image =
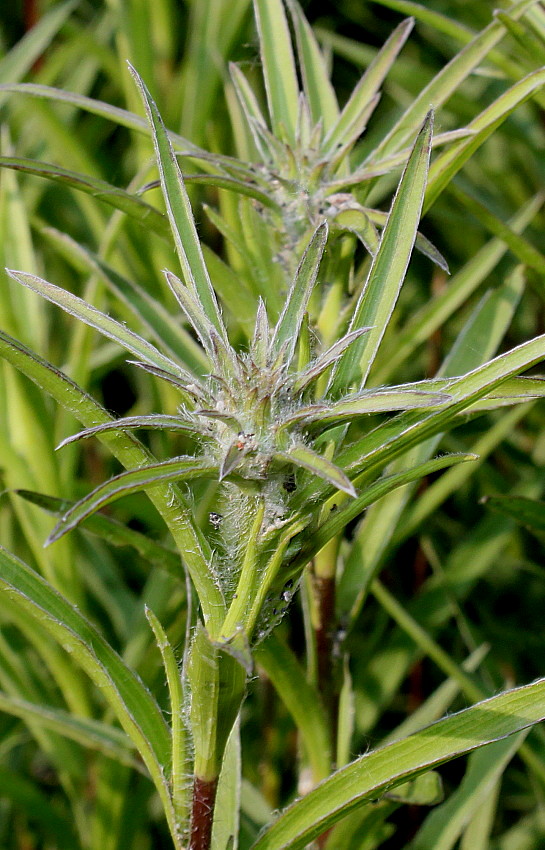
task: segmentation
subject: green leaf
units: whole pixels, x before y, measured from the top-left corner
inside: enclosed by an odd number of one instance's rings
[[[456,309],[464,303],[486,278],[504,255],[507,249],[504,241],[493,239],[477,252],[450,280],[448,287],[433,298],[409,318],[406,325],[396,333],[396,344],[385,363],[381,363],[373,376],[378,383],[385,383],[390,375],[395,373],[400,365],[406,362],[416,347],[430,338],[433,333],[455,313]],[[523,230],[534,217],[543,203],[543,197],[537,194],[515,214],[509,223],[510,228],[517,233]]]
[[[373,390],[361,395],[352,397],[325,408],[319,408],[313,413],[305,413],[305,408],[301,412],[301,416],[296,415],[285,421],[291,423],[299,418],[306,422],[318,424],[334,423],[352,419],[359,416],[375,413],[431,407],[447,403],[452,398],[445,392],[430,392],[423,389],[419,390],[406,389],[400,388]]]
[[[132,66],[128,66],[140,92],[153,133],[153,139],[163,194],[180,264],[186,281],[210,321],[222,337],[226,339],[226,332],[213,288],[209,277],[180,168],[165,127],[156,105],[144,83]]]
[[[161,346],[165,350],[176,360],[180,360],[189,368],[200,374],[206,371],[210,367],[202,349],[189,332],[181,326],[179,318],[146,291],[130,280],[124,277],[98,255],[91,252],[67,235],[58,231],[54,228],[48,227],[40,230],[40,233],[53,242],[58,252],[64,256],[79,269],[91,270],[97,274],[115,294],[130,310]]]
[[[127,328],[121,323],[101,312],[78,297],[34,275],[19,271],[9,270],[10,277],[60,307],[71,315],[84,322],[146,362],[164,370],[186,381],[189,375],[169,358],[162,354],[150,343]]]
[[[294,381],[293,388],[294,392],[300,392],[306,388],[310,383],[322,375],[324,371],[336,362],[345,349],[363,334],[368,332],[371,328],[360,328],[344,336],[336,342],[326,351],[322,354]]]
[[[454,401],[444,408],[424,416],[416,411],[403,413],[383,425],[339,454],[336,461],[345,469],[357,471],[388,462],[414,445],[452,425],[453,420],[459,413],[491,392],[507,379],[545,359],[545,334],[522,344],[475,369],[462,377],[452,381],[448,390]]]
[[[477,751],[470,756],[466,773],[458,788],[451,794],[447,801],[430,813],[414,839],[406,850],[427,850],[432,847],[436,850],[452,850],[468,822],[485,803],[493,784],[500,780],[507,765],[521,745],[530,730],[524,730],[514,736],[500,740],[483,749]]]
[[[366,283],[356,306],[350,325],[350,331],[369,325],[372,329],[344,353],[332,375],[331,389],[337,391],[348,388],[355,383],[364,386],[397,299],[406,272],[416,236],[428,170],[433,119],[430,113],[417,139],[399,185],[381,240],[379,249],[373,260]]]
[[[397,150],[402,146],[421,123],[431,104],[436,110],[443,105],[464,80],[469,76],[490,51],[505,36],[505,29],[499,21],[493,21],[456,55],[431,81],[421,92],[411,105],[374,151],[372,155],[373,161]],[[520,0],[509,9],[512,15],[518,19],[536,0]]]
[[[322,147],[325,154],[330,155],[340,146],[345,146],[353,136],[354,128],[361,123],[361,117],[368,109],[369,105],[375,97],[383,81],[396,59],[414,25],[414,20],[410,18],[401,23],[393,32],[370,65],[354,90],[342,111],[336,124],[327,134]]]
[[[314,532],[311,539],[294,561],[292,565],[294,571],[299,568],[303,568],[328,542],[341,532],[349,523],[360,515],[365,509],[397,488],[409,483],[419,480],[427,475],[453,465],[475,460],[476,456],[472,454],[449,454],[418,465],[410,469],[381,478],[367,487],[351,501],[343,503],[342,507],[333,511],[327,519]]]
[[[74,172],[57,165],[41,162],[36,160],[14,157],[0,157],[0,167],[5,167],[49,179],[90,195],[95,199],[100,200],[112,207],[125,213],[149,230],[164,238],[170,236],[168,225],[164,215],[155,208],[137,196],[131,194],[99,178]]]
[[[343,207],[339,211],[328,217],[331,224],[342,231],[349,231],[358,237],[369,253],[373,256],[377,253],[380,242],[379,235],[374,224],[363,207],[356,206]]]
[[[303,80],[304,89],[309,106],[312,120],[315,125],[321,120],[325,134],[334,125],[339,115],[339,110],[335,93],[328,76],[326,63],[310,26],[297,2],[293,0],[288,0],[288,6],[293,22],[297,43],[299,62]]]
[[[424,212],[429,209],[446,186],[472,155],[518,106],[530,98],[545,82],[545,69],[541,69],[530,74],[515,84],[498,98],[468,125],[468,129],[474,131],[472,135],[452,146],[441,154],[434,162],[430,170],[429,178],[424,205]]]
[[[327,777],[331,771],[331,743],[325,715],[317,691],[307,681],[305,672],[289,648],[273,633],[255,650],[255,657],[258,664],[262,666],[284,704],[292,716],[304,743],[306,756],[311,767],[313,782],[317,783]]]
[[[91,718],[79,717],[58,708],[35,704],[0,692],[0,711],[20,718],[25,721],[30,720],[37,723],[45,729],[51,730],[80,744],[84,747],[100,751],[104,755],[143,773],[143,765],[132,754],[134,744],[124,731],[108,724]]]
[[[287,461],[309,471],[313,474],[323,479],[336,488],[346,493],[351,496],[355,497],[356,493],[353,485],[342,470],[326,458],[311,449],[307,446],[300,445],[296,445],[284,452],[275,452],[275,458],[282,461]]]
[[[318,273],[320,264],[327,240],[328,232],[327,222],[323,222],[315,231],[310,241],[299,264],[296,274],[285,301],[284,307],[276,325],[271,343],[271,350],[274,355],[278,355],[283,347],[286,347],[285,360],[287,364],[291,363],[297,346],[302,322]]]
[[[291,144],[295,144],[299,97],[299,90],[288,25],[281,0],[254,0],[254,9],[259,37],[265,87],[273,131],[279,139],[285,139]]]
[[[166,481],[191,480],[200,477],[212,477],[218,474],[217,466],[212,465],[204,459],[192,457],[179,457],[147,465],[140,468],[121,473],[95,488],[92,492],[76,503],[61,519],[47,540],[46,545],[53,543],[93,513],[120,497]]]
[[[391,788],[430,767],[436,766],[487,744],[515,734],[545,718],[545,680],[539,680],[533,684],[521,687],[484,701],[436,723],[404,740],[367,754],[339,771],[284,811],[272,825],[251,845],[253,850],[298,850],[326,831],[341,818],[360,805],[370,801]]]
[[[137,531],[105,515],[97,514],[87,518],[84,530],[99,537],[114,546],[129,546],[136,550],[151,566],[164,570],[179,581],[183,580],[180,555],[175,551],[154,540],[148,535]],[[37,505],[47,512],[59,517],[72,508],[75,502],[61,499],[27,490],[15,490],[16,494]]]
[[[115,712],[123,728],[135,745],[151,775],[168,818],[171,811],[170,796],[165,777],[170,768],[170,732],[155,700],[136,675],[115,652],[91,623],[84,618],[70,603],[29,567],[0,546],[0,585],[10,597],[12,604],[35,617],[40,623],[65,650],[71,653],[75,662],[81,666],[99,688],[103,697]]]
[[[126,431],[136,429],[160,429],[174,432],[179,431],[194,434],[205,434],[209,433],[207,428],[200,423],[182,419],[178,416],[154,414],[141,416],[125,417],[83,430],[66,438],[57,446],[57,450],[71,443],[108,431]]]
[[[241,757],[240,724],[238,720],[234,725],[228,740],[219,778],[214,811],[214,821],[212,831],[211,850],[237,850],[239,829],[242,779],[241,774]]]
[[[145,613],[154,634],[156,642],[161,654],[166,675],[170,701],[172,753],[172,764],[170,780],[173,807],[176,818],[182,823],[187,820],[189,799],[186,777],[188,766],[187,737],[184,718],[185,704],[183,682],[182,675],[173,649],[163,628],[155,614],[146,606]]]

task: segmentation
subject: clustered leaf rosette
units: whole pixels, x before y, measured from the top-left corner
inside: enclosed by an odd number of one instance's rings
[[[366,327],[351,331],[301,369],[297,369],[297,356],[303,343],[304,318],[327,240],[327,225],[323,222],[315,233],[301,261],[281,315],[271,329],[263,301],[259,301],[254,332],[248,352],[238,353],[230,344],[224,327],[219,333],[207,318],[201,303],[173,273],[166,271],[166,278],[188,321],[199,338],[210,362],[211,372],[201,380],[180,368],[177,375],[146,362],[129,361],[176,386],[182,398],[177,416],[161,414],[125,417],[84,430],[64,440],[61,446],[108,431],[126,431],[136,429],[155,429],[184,432],[195,437],[198,450],[193,458],[180,458],[180,475],[172,469],[172,478],[197,478],[199,474],[234,483],[244,491],[266,496],[265,516],[272,520],[286,498],[295,475],[302,471],[318,477],[351,496],[355,495],[354,486],[343,470],[313,447],[313,442],[327,430],[365,415],[427,407],[449,401],[449,394],[411,386],[373,389],[351,394],[337,400],[328,400],[327,393],[318,401],[311,401],[317,385],[333,369],[349,346],[371,329]],[[96,498],[106,485],[102,485],[67,513],[49,539],[56,539],[79,522],[86,507],[100,508]],[[123,480],[130,488],[132,476],[142,477],[141,469],[116,476],[116,498],[124,492]],[[104,499],[110,501],[111,492],[104,490]]]
[[[256,0],[254,6],[259,38],[268,113],[264,114],[252,87],[240,67],[231,62],[230,75],[236,103],[231,99],[235,135],[244,151],[244,162],[226,159],[214,161],[234,189],[239,183],[242,196],[253,195],[261,215],[268,220],[278,240],[277,255],[289,278],[294,272],[293,262],[312,231],[326,218],[335,233],[353,233],[373,257],[377,251],[387,214],[365,203],[364,196],[373,179],[400,168],[408,159],[413,133],[398,134],[401,149],[391,153],[387,139],[364,158],[351,156],[380,100],[380,88],[412,29],[415,20],[410,18],[402,22],[391,35],[356,86],[344,107],[340,109],[318,42],[299,5],[292,0],[286,0],[295,33],[294,52],[282,1]],[[419,232],[415,246],[444,269],[449,268],[437,249]],[[464,135],[466,131],[454,131],[436,135],[434,145],[444,144]],[[210,217],[228,239],[231,229],[217,212],[208,210]],[[297,66],[300,71],[302,90],[299,85]]]

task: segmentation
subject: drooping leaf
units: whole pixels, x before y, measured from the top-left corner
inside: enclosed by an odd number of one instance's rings
[[[281,460],[290,462],[309,471],[314,475],[323,479],[336,488],[346,493],[351,496],[355,496],[356,492],[352,483],[341,469],[329,460],[311,449],[307,446],[300,445],[296,445],[284,452],[276,452],[275,457]]]
[[[210,477],[218,474],[217,467],[206,460],[192,457],[176,457],[158,463],[148,464],[140,468],[121,473],[95,488],[92,492],[75,504],[61,519],[47,540],[47,544],[53,543],[96,511],[120,497],[166,481],[191,480],[200,477]]]
[[[140,416],[125,417],[83,430],[64,439],[57,447],[57,450],[71,443],[97,435],[106,431],[127,431],[139,429],[157,429],[175,432],[180,431],[190,434],[208,434],[207,428],[197,421],[185,420],[178,416],[162,414],[153,414]]]

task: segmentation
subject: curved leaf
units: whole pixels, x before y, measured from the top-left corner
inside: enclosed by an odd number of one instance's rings
[[[168,817],[171,810],[170,794],[166,782],[166,776],[170,768],[170,732],[154,698],[138,677],[123,661],[93,626],[77,609],[29,567],[0,546],[0,586],[9,594],[13,604],[36,617],[39,622],[90,676],[116,714],[125,731],[136,747],[148,769],[160,796]]]
[[[218,474],[218,468],[198,458],[190,457],[177,458],[148,465],[121,473],[96,488],[66,512],[46,541],[46,545],[53,543],[93,513],[120,497],[166,481],[189,480],[199,477],[210,477]]]
[[[443,763],[494,741],[501,740],[545,719],[545,679],[529,684],[484,701],[436,723],[405,739],[365,755],[336,773],[283,812],[272,826],[267,829],[252,846],[253,850],[299,850],[351,811],[426,769]]]
[[[150,343],[130,330],[126,326],[103,313],[71,293],[34,275],[19,271],[7,270],[13,279],[60,307],[68,313],[81,320],[138,357],[150,364],[169,372],[189,383],[193,380],[191,376],[169,358],[164,355]]]

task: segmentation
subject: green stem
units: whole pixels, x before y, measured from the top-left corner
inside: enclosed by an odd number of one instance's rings
[[[256,571],[258,551],[258,536],[262,526],[265,507],[264,499],[259,499],[255,515],[246,547],[236,592],[221,628],[221,638],[228,639],[235,635],[237,629],[245,626],[248,612],[251,608],[257,582]]]

